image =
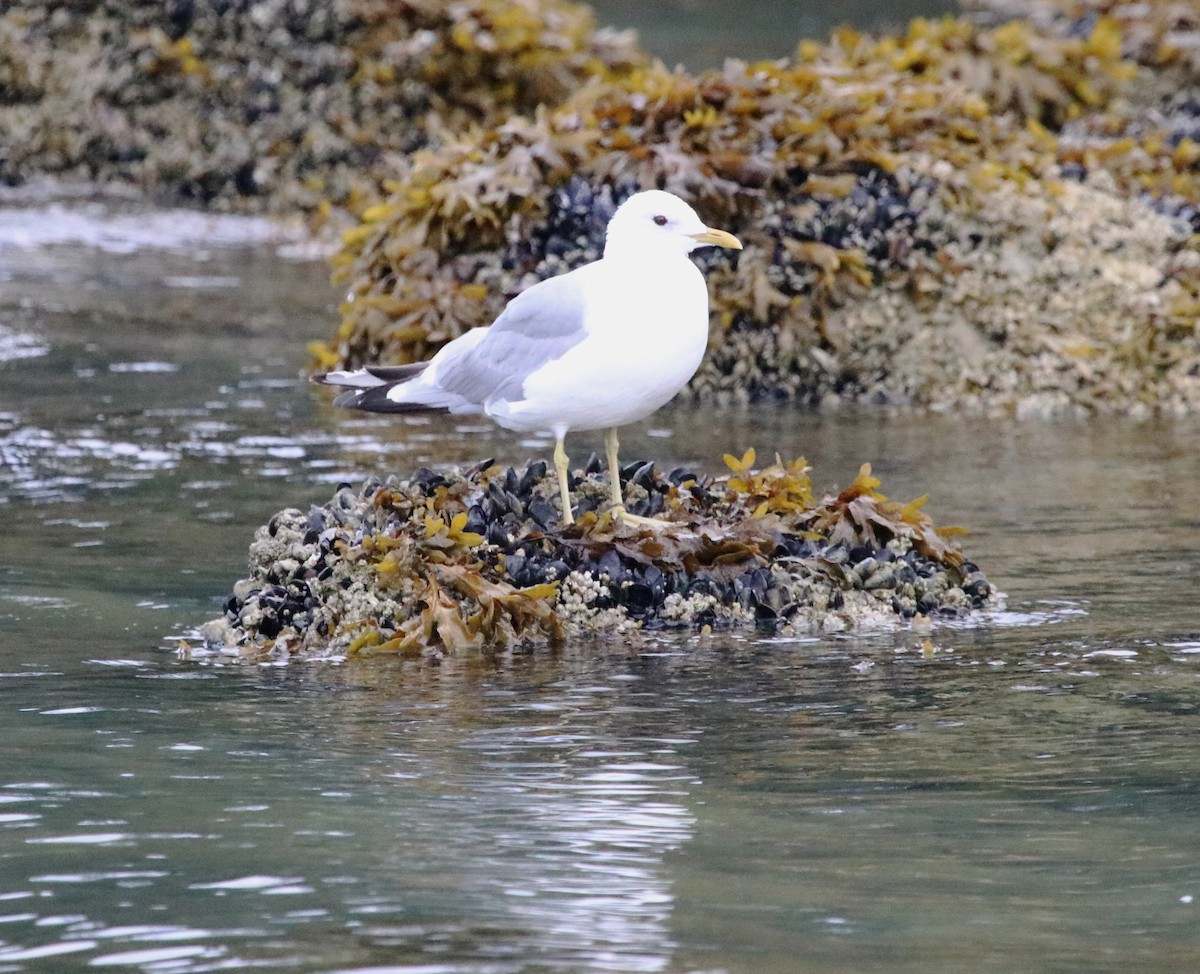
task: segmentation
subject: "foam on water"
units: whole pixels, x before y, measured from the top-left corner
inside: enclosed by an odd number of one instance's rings
[[[299,225],[258,217],[205,213],[181,209],[129,211],[128,203],[118,204],[112,201],[95,201],[82,204],[56,202],[0,207],[0,252],[10,249],[26,250],[69,245],[90,248],[109,253],[128,254],[143,250],[189,250],[199,247],[235,247],[298,243],[306,237]],[[228,282],[206,277],[173,281],[175,287],[225,287]]]

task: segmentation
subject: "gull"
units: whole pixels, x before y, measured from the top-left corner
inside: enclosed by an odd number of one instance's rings
[[[658,523],[626,512],[619,477],[617,428],[648,416],[671,400],[696,373],[707,346],[709,321],[708,290],[702,274],[687,255],[697,247],[743,248],[733,234],[706,226],[690,205],[669,192],[653,190],[634,194],[616,210],[608,225],[602,258],[574,270],[539,282],[516,295],[491,325],[472,329],[445,345],[429,361],[397,366],[374,366],[313,376],[316,382],[347,389],[333,400],[336,406],[381,413],[441,412],[485,415],[504,428],[520,432],[550,432],[556,439],[554,458],[565,524],[573,523],[564,440],[568,432],[603,429],[614,516],[635,524]]]

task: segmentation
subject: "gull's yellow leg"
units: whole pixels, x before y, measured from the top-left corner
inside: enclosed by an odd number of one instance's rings
[[[643,517],[626,512],[621,491],[618,458],[619,445],[616,428],[610,428],[605,431],[604,440],[610,474],[610,484],[613,509],[613,515],[626,524],[652,528],[660,530],[666,527],[667,523],[654,518]]]
[[[618,461],[618,453],[619,445],[616,428],[610,428],[605,431],[604,442],[610,474],[610,487],[613,506],[624,510],[623,496],[621,491]]]
[[[569,461],[564,449],[564,437],[559,435],[556,439],[556,445],[553,457],[559,483],[562,508],[562,519],[565,524],[574,524],[568,480],[568,471]]]

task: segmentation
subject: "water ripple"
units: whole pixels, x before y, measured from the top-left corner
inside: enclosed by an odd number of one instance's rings
[[[202,213],[194,210],[141,210],[123,213],[116,200],[66,205],[57,202],[34,206],[7,206],[0,208],[0,249],[26,250],[69,245],[115,254],[127,255],[144,250],[188,250],[200,245],[223,247],[240,247],[273,243],[296,243],[305,237],[300,228],[264,218]]]
[[[41,337],[31,333],[16,331],[4,325],[0,325],[0,364],[45,356],[50,350],[49,344]]]

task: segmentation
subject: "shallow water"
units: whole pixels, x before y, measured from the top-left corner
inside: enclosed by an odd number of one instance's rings
[[[728,57],[750,60],[785,57],[792,53],[799,38],[824,38],[839,25],[850,24],[860,29],[879,31],[902,28],[912,17],[934,17],[958,13],[959,5],[953,0],[892,0],[886,4],[876,0],[839,0],[835,3],[818,3],[813,0],[757,0],[752,4],[731,3],[726,0],[658,0],[654,4],[637,0],[591,0],[599,24],[623,28],[636,28],[643,46],[668,65],[683,64],[692,71],[720,67]]]
[[[220,610],[254,529],[279,507],[323,500],[340,480],[492,455],[509,463],[547,454],[549,443],[446,420],[402,421],[337,413],[300,379],[304,341],[327,334],[335,301],[321,264],[280,258],[278,232],[263,224],[174,216],[125,220],[128,206],[82,208],[73,201],[66,216],[46,203],[0,223],[0,790],[0,972],[106,967],[175,973],[239,968],[456,972],[595,971],[1156,971],[1193,969],[1200,944],[1199,832],[1200,629],[1195,608],[1200,527],[1194,423],[1020,422],[948,416],[815,416],[788,408],[666,410],[623,436],[623,454],[717,470],[723,450],[807,455],[819,486],[843,485],[869,460],[893,496],[930,494],[934,518],[971,527],[967,550],[1009,596],[1008,610],[976,626],[917,632],[795,639],[671,636],[574,644],[558,652],[429,663],[222,667],[181,662],[163,645]],[[600,443],[585,434],[570,444],[578,460]]]

